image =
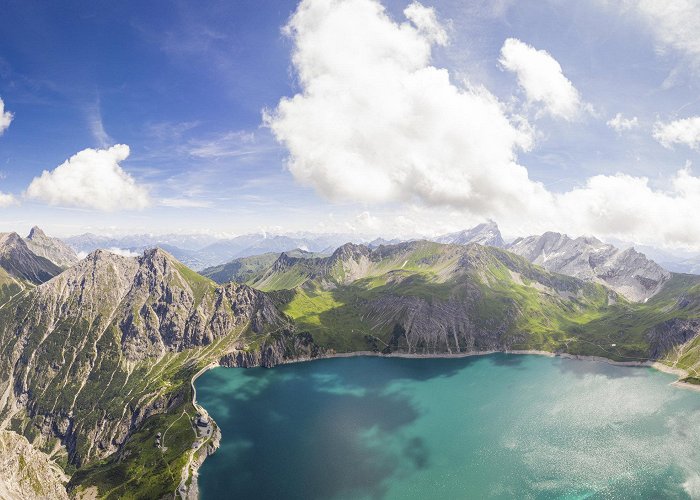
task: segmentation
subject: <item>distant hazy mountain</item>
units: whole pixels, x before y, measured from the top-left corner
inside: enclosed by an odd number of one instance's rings
[[[670,273],[644,255],[631,248],[623,250],[592,237],[581,237],[573,239],[560,233],[548,232],[541,235],[517,239],[507,247],[508,251],[515,253],[551,271],[606,285],[632,301],[644,301],[656,294],[670,277]]]
[[[216,282],[221,284],[233,281],[240,283],[244,283],[255,280],[257,278],[275,263],[274,262],[283,254],[274,252],[269,252],[263,254],[237,258],[225,264],[211,267],[203,270],[200,274],[209,278]],[[299,249],[284,252],[287,256],[297,258],[315,258],[324,256],[327,254],[309,252]]]
[[[62,268],[66,268],[76,263],[79,259],[74,250],[60,239],[47,236],[39,227],[34,226],[31,230],[28,236],[24,241],[32,252],[37,255],[45,258]]]
[[[218,239],[210,235],[188,234],[183,235],[179,234],[153,235],[149,234],[117,236],[116,237],[97,235],[90,233],[85,234],[64,238],[63,241],[73,248],[76,252],[89,253],[97,249],[117,248],[122,249],[146,249],[164,245],[179,248],[183,250],[199,250],[212,243]]]
[[[471,243],[477,243],[482,245],[491,246],[502,248],[505,244],[497,224],[491,221],[489,222],[480,224],[470,229],[460,231],[443,235],[432,239],[434,242],[449,244],[458,244],[465,245]]]
[[[125,236],[117,238],[100,236],[89,233],[67,238],[63,240],[77,252],[88,253],[98,249],[118,249],[139,254],[148,249],[159,248],[166,250],[179,260],[195,270],[201,270],[226,263],[234,259],[268,253],[279,253],[296,249],[319,253],[330,253],[342,244],[352,241],[363,241],[360,236],[345,234],[321,234],[303,233],[296,235],[272,235],[259,233],[243,235],[228,239],[218,239],[207,236],[195,235],[166,235],[162,236],[144,235]]]

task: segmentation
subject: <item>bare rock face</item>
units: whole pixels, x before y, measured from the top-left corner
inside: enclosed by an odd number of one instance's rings
[[[504,242],[498,226],[495,222],[491,221],[486,223],[480,224],[470,229],[443,235],[436,238],[433,241],[446,244],[455,244],[464,245],[472,243],[476,243],[487,246],[492,246],[500,248],[504,248]]]
[[[25,240],[24,240],[28,247],[34,254],[47,259],[62,268],[67,268],[76,263],[79,259],[74,250],[58,238],[49,237],[38,227],[34,226]]]
[[[23,499],[27,500],[40,499],[69,499],[64,484],[68,480],[59,466],[52,462],[48,455],[37,450],[30,444],[26,438],[14,432],[6,431],[0,431],[0,498],[7,499]]]
[[[642,302],[656,294],[670,277],[670,273],[657,264],[633,249],[622,250],[591,237],[581,237],[574,239],[560,233],[548,232],[540,236],[533,236],[518,239],[508,246],[507,250],[523,257],[533,263],[541,266],[550,271],[605,285],[632,301]]]
[[[0,233],[0,266],[12,276],[19,279],[28,281],[35,284],[39,284],[49,280],[60,273],[62,269],[51,261],[32,252],[24,240],[18,234],[14,233]]]

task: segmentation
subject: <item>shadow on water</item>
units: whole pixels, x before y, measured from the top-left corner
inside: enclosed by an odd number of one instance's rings
[[[582,378],[592,375],[601,375],[611,379],[615,379],[645,377],[650,369],[646,367],[632,366],[620,366],[611,364],[603,361],[575,360],[564,358],[555,358],[554,362],[559,371],[564,374],[571,374],[578,378]]]
[[[525,355],[517,354],[513,354],[497,353],[488,356],[489,361],[496,366],[500,366],[512,368],[523,368],[523,363],[526,357]]]
[[[428,364],[424,360],[400,359],[355,358],[328,360],[277,367],[273,369],[217,369],[204,374],[197,382],[199,402],[209,411],[223,431],[222,448],[205,462],[200,483],[203,498],[296,498],[300,499],[357,497],[380,498],[385,494],[385,482],[408,463],[415,469],[425,469],[430,462],[429,450],[421,437],[409,437],[400,450],[392,450],[382,444],[386,439],[410,425],[420,416],[420,411],[409,398],[399,392],[388,390],[392,383],[401,380],[423,380],[452,376],[477,360],[473,358],[447,359]],[[243,399],[235,397],[237,391],[246,395]],[[377,363],[382,363],[382,369],[375,369]]]

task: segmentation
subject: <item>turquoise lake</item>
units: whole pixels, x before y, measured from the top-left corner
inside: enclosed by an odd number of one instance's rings
[[[669,386],[675,378],[648,368],[621,367],[598,362],[529,355],[500,354],[456,359],[342,358],[279,366],[273,369],[212,369],[196,381],[198,402],[207,409],[223,431],[221,447],[200,469],[200,490],[203,500],[230,498],[255,499],[344,499],[581,498],[700,498],[700,393]]]

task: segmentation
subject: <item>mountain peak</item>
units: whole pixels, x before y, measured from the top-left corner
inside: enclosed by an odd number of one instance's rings
[[[504,242],[498,226],[495,222],[490,220],[471,228],[456,232],[443,235],[438,237],[433,240],[439,243],[466,245],[472,243],[477,243],[485,246],[504,247]]]
[[[40,238],[46,238],[47,236],[42,229],[37,226],[33,226],[31,229],[27,238],[30,240],[32,240]]]
[[[604,284],[632,301],[644,301],[656,294],[670,277],[670,273],[644,255],[633,250],[621,250],[592,236],[584,236],[573,239],[563,233],[547,232],[539,236],[531,236],[514,241],[507,249],[550,271],[572,276],[588,281]]]

